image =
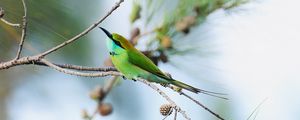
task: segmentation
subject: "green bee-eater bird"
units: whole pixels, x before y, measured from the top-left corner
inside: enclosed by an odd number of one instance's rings
[[[161,84],[171,84],[183,89],[185,89],[195,93],[199,93],[199,92],[210,95],[218,97],[220,97],[212,94],[223,94],[221,93],[217,93],[204,90],[196,88],[184,83],[174,79],[168,75],[167,75],[160,70],[151,60],[142,53],[135,48],[131,43],[122,36],[116,33],[112,33],[112,34],[105,29],[101,27],[98,27],[103,30],[106,35],[108,36],[107,43],[107,47],[109,50],[109,52],[112,62],[118,71],[119,71],[128,79],[132,79],[137,78],[139,77],[147,80],[150,82],[155,82]]]

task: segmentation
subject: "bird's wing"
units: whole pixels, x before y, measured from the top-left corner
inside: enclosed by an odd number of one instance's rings
[[[167,79],[171,79],[171,78],[165,75],[151,60],[142,53],[135,49],[131,50],[129,50],[128,53],[129,62],[144,70],[149,72],[160,77],[169,80]]]

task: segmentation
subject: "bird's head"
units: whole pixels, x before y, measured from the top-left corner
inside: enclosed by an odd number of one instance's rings
[[[113,41],[109,43],[111,43],[115,46],[119,46],[118,47],[126,50],[127,49],[131,49],[129,48],[133,47],[129,42],[127,39],[120,35],[116,33],[111,33],[109,32],[105,29],[101,27],[99,27],[108,37],[110,41]]]

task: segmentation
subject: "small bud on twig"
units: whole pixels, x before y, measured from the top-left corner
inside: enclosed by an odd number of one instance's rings
[[[90,97],[91,98],[98,101],[98,100],[102,100],[103,96],[104,98],[104,93],[102,87],[98,86],[96,86],[94,90],[91,91],[89,95]]]
[[[4,15],[4,11],[0,6],[0,17],[1,19]]]
[[[196,16],[187,16],[185,17],[181,20],[176,23],[176,27],[175,25],[177,31],[180,31],[186,34],[190,32],[189,31],[190,27],[194,25],[196,22]]]
[[[162,39],[161,40],[160,43],[161,41],[161,46],[164,48],[168,49],[172,48],[172,41],[170,37],[168,36],[164,36],[160,38]]]

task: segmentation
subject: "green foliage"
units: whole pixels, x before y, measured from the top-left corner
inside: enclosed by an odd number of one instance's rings
[[[174,53],[175,47],[164,47],[165,42],[164,38],[170,38],[171,42],[168,43],[176,42],[174,40],[180,39],[189,33],[192,28],[200,25],[205,21],[206,17],[218,9],[222,9],[227,10],[238,6],[242,4],[247,2],[249,0],[164,0],[166,1],[159,0],[155,1],[149,0],[142,4],[143,13],[141,17],[147,27],[149,27],[145,29],[151,29],[155,31],[155,35],[149,38],[149,42],[146,46],[157,46],[156,49],[162,51]],[[130,14],[138,14],[135,10]],[[133,9],[136,9],[136,5],[133,5]],[[155,44],[159,43],[158,46]],[[152,30],[147,30],[150,31]],[[191,50],[186,50],[189,51]]]
[[[140,13],[141,9],[140,2],[139,4],[136,0],[135,2],[134,0],[132,10],[130,16],[130,22],[132,23],[136,21],[136,20],[140,18]]]

